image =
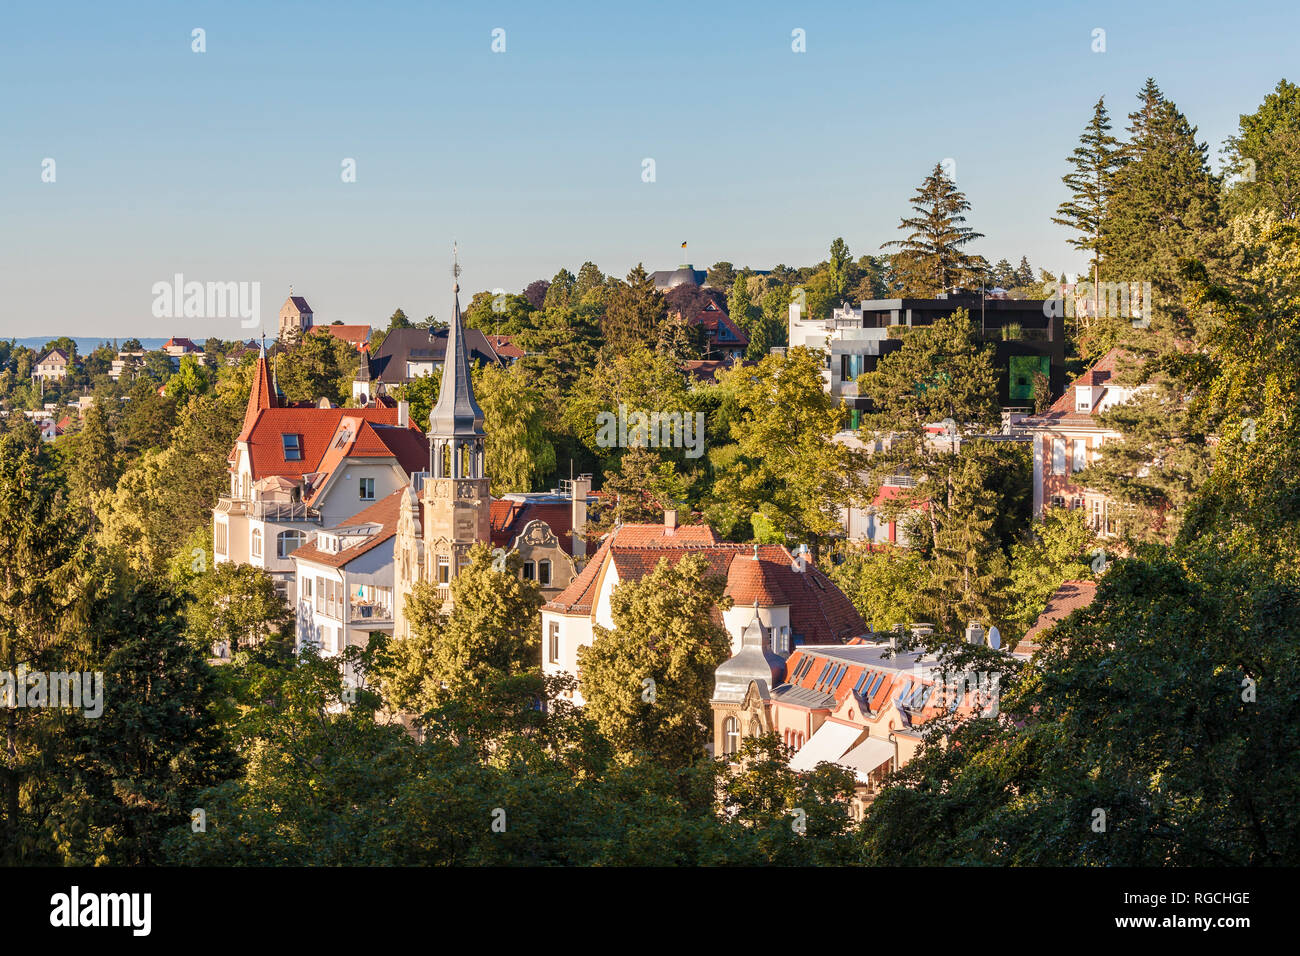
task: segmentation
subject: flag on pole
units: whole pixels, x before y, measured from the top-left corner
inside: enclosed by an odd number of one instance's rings
[[[688,242],[684,241],[681,244],[681,248],[685,249],[686,247],[687,249],[687,243]]]

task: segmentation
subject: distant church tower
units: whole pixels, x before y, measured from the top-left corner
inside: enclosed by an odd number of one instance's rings
[[[485,473],[485,446],[484,415],[473,394],[469,360],[458,297],[460,268],[457,261],[453,269],[454,308],[449,332],[438,399],[431,412],[429,429],[430,467],[423,489],[424,516],[423,527],[425,580],[447,588],[461,568],[468,564],[468,552],[473,543],[490,540],[490,511],[489,480]]]
[[[313,313],[305,298],[291,294],[280,310],[278,337],[281,341],[291,341],[295,340],[308,331],[313,325]]]

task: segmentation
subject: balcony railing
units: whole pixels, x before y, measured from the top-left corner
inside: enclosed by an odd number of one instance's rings
[[[232,515],[247,515],[259,520],[278,522],[303,522],[321,524],[321,515],[318,509],[310,507],[299,501],[288,502],[259,501],[222,495],[218,500],[217,511]]]

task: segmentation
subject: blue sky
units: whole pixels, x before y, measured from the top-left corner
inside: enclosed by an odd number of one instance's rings
[[[606,272],[676,267],[683,239],[697,268],[723,259],[760,268],[819,261],[836,235],[858,256],[895,237],[911,193],[933,164],[949,157],[973,207],[968,223],[987,235],[972,251],[1072,272],[1081,262],[1050,217],[1063,196],[1064,160],[1102,93],[1119,128],[1148,74],[1189,115],[1217,162],[1220,144],[1284,75],[1296,82],[1300,4],[1286,3],[789,3],[519,4],[196,2],[6,3],[0,22],[0,335],[242,335],[237,319],[154,319],[152,285],[181,272],[187,280],[260,282],[264,319],[271,324],[291,284],[313,304],[318,320],[383,323],[397,305],[414,317],[448,315],[450,243],[459,241],[466,289],[510,288],[592,259]],[[791,30],[805,30],[807,53],[791,52]],[[1106,53],[1091,52],[1093,28],[1106,29]],[[191,52],[192,29],[206,30],[206,53]],[[493,28],[505,29],[505,53],[491,52]],[[340,180],[345,157],[356,161],[356,183]],[[642,159],[655,159],[655,183],[642,182]],[[40,181],[45,158],[55,159],[56,182]]]

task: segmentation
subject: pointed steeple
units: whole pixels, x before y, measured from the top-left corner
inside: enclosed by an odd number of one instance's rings
[[[253,425],[262,409],[278,407],[279,403],[272,381],[266,358],[265,339],[263,335],[245,416],[239,440],[244,440],[250,432]]]
[[[469,360],[458,297],[460,268],[457,260],[453,268],[453,287],[454,305],[442,370],[442,377],[438,399],[430,414],[429,437],[460,438],[484,437],[484,415],[473,394]]]

